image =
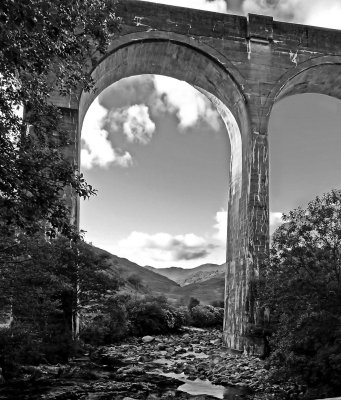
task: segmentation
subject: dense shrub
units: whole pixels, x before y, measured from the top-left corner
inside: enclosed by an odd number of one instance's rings
[[[191,312],[192,309],[200,304],[200,302],[197,298],[191,297],[190,298],[188,304],[188,310]]]
[[[223,325],[224,309],[222,308],[218,308],[208,305],[197,305],[191,309],[190,315],[191,319],[191,324],[194,326],[203,328],[208,327],[218,327]]]
[[[133,335],[140,336],[148,334],[161,334],[176,331],[185,323],[185,314],[169,304],[166,298],[162,296],[146,296],[144,297],[139,297],[131,298],[127,305],[128,316],[130,321],[130,333]]]
[[[117,294],[109,299],[106,304],[104,312],[94,318],[83,327],[81,333],[82,340],[90,344],[97,345],[110,344],[130,335],[135,336],[141,336],[151,334],[164,334],[177,331],[182,326],[187,324],[189,317],[187,307],[176,308],[169,304],[166,298],[162,296],[150,296],[123,294]]]
[[[215,300],[211,302],[211,305],[214,307],[220,308],[224,308],[224,301],[222,300]]]
[[[131,296],[123,294],[117,294],[107,299],[104,306],[101,311],[93,318],[83,323],[81,331],[81,339],[85,342],[94,345],[103,345],[115,342],[127,336],[129,329],[129,320],[126,305]]]
[[[35,365],[42,363],[56,363],[60,362],[64,363],[68,361],[69,356],[72,355],[75,349],[75,344],[71,339],[71,334],[56,324],[51,325],[51,329],[46,330],[44,334],[38,330],[33,330],[32,326],[16,322],[11,327],[4,329],[0,329],[0,363],[5,379],[9,379],[16,375],[19,366],[24,364]]]

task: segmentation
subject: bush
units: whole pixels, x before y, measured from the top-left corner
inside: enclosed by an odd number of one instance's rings
[[[185,318],[185,314],[169,304],[166,298],[162,296],[155,297],[151,296],[147,296],[143,297],[136,297],[127,302],[127,307],[128,317],[130,321],[130,332],[132,335],[141,336],[149,334],[162,334],[176,331],[184,324]]]
[[[202,327],[200,328],[211,327],[222,327],[223,323],[224,313],[224,308],[218,308],[208,305],[197,305],[191,309],[190,315],[191,317],[191,324],[196,327]]]
[[[94,345],[100,345],[109,344],[120,340],[129,335],[136,336],[141,336],[153,334],[164,334],[177,331],[182,326],[188,323],[189,315],[186,307],[176,308],[169,304],[167,300],[164,296],[150,296],[123,294],[119,294],[112,297],[107,301],[104,312],[91,320],[81,331],[81,337],[84,342]]]
[[[20,365],[37,365],[41,363],[47,363],[67,362],[74,349],[74,343],[72,342],[70,333],[59,329],[55,325],[56,331],[47,330],[43,336],[39,330],[34,331],[31,326],[16,322],[10,328],[0,329],[0,363],[5,379],[11,379],[17,374]]]
[[[197,299],[193,297],[190,297],[190,299],[188,305],[188,309],[191,313],[191,311],[194,307],[199,305],[200,303],[201,302]]]
[[[130,297],[129,295],[119,294],[107,299],[104,309],[104,311],[88,322],[83,328],[81,332],[81,339],[86,343],[94,345],[103,345],[115,342],[121,339],[127,335],[129,330],[129,322],[126,304]]]
[[[211,304],[213,307],[220,308],[224,308],[224,301],[222,300],[215,300],[211,302]]]

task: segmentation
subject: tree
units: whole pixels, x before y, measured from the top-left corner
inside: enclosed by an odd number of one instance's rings
[[[8,247],[8,257],[0,259],[0,308],[10,304],[12,308],[13,316],[12,334],[9,342],[3,344],[0,359],[1,367],[8,370],[8,363],[28,361],[32,362],[39,361],[44,357],[51,361],[66,361],[73,345],[71,332],[73,328],[74,315],[92,306],[97,307],[116,291],[120,282],[119,277],[110,274],[106,256],[97,253],[92,247],[81,241],[74,243],[65,237],[59,237],[50,242],[46,241],[43,235],[36,234],[32,238],[24,234],[18,236],[12,247]],[[22,348],[22,337],[26,337]],[[17,351],[19,346],[22,351]]]
[[[298,208],[283,216],[284,223],[274,234],[269,262],[264,268],[264,280],[260,286],[260,297],[262,305],[269,310],[274,332],[270,341],[272,349],[270,360],[276,367],[282,377],[292,377],[309,388],[305,398],[329,397],[340,394],[341,390],[341,323],[341,191],[334,190],[310,202],[306,209]]]
[[[193,308],[197,306],[198,305],[200,305],[200,301],[196,298],[192,297],[190,297],[188,305],[188,310],[191,312]]]
[[[0,140],[1,145],[0,160],[0,225],[13,233],[14,228],[19,228],[31,233],[40,229],[43,221],[48,221],[51,236],[56,229],[71,236],[70,211],[60,195],[64,189],[71,190],[80,196],[85,198],[95,193],[93,188],[85,182],[76,165],[72,165],[64,159],[63,149],[70,143],[61,121],[61,111],[49,103],[49,96],[53,90],[62,95],[69,95],[76,90],[90,90],[92,83],[90,75],[91,65],[105,50],[110,40],[110,35],[118,29],[117,19],[114,13],[115,1],[103,0],[57,0],[53,1],[31,0],[1,0],[0,5]],[[17,110],[22,107],[25,111],[24,119],[17,115]]]
[[[127,280],[136,290],[140,289],[143,285],[141,277],[137,274],[135,273],[133,273],[128,276]]]

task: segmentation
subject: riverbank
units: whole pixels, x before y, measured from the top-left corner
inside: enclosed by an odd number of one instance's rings
[[[285,388],[267,384],[268,371],[263,360],[238,354],[233,354],[222,346],[222,332],[217,330],[186,329],[181,334],[173,335],[147,336],[143,338],[130,338],[116,345],[94,349],[83,357],[71,360],[68,365],[42,365],[38,367],[23,367],[16,381],[2,385],[0,391],[0,399],[36,400],[125,400],[138,399],[145,400],[196,399],[200,400],[219,399],[226,399],[230,400],[258,398],[277,399],[285,392],[289,398],[297,399],[297,389],[289,385]]]

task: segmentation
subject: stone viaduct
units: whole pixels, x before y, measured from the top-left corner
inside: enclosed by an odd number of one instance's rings
[[[65,124],[74,143],[67,155],[75,162],[79,162],[80,134],[83,120],[89,106],[96,96],[108,86],[125,77],[143,74],[160,74],[186,81],[205,94],[215,105],[226,125],[231,145],[230,175],[229,184],[226,288],[224,332],[224,342],[230,348],[252,352],[261,351],[261,344],[250,338],[249,333],[263,321],[255,296],[255,283],[262,270],[262,263],[267,253],[269,244],[269,192],[268,121],[274,103],[287,96],[302,93],[319,93],[341,98],[341,31],[332,30],[275,21],[272,17],[250,14],[246,17],[208,12],[131,0],[122,0],[117,7],[117,16],[121,18],[122,30],[113,38],[109,49],[92,68],[92,75],[98,92],[76,93],[68,98],[52,95],[51,99],[63,112]],[[76,199],[69,195],[73,203],[74,217],[77,221],[78,208]]]

